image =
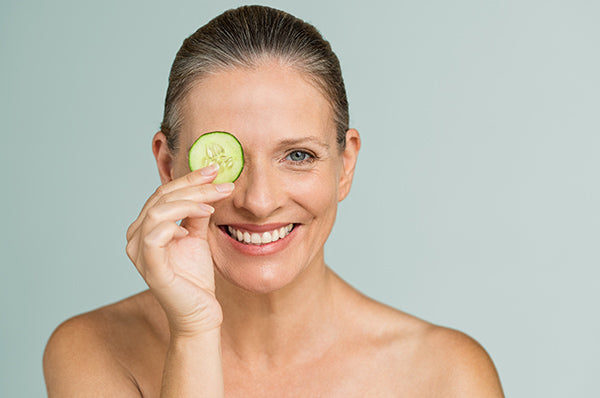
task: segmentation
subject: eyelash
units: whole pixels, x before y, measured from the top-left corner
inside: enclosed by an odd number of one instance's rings
[[[289,152],[285,158],[285,160],[290,162],[295,166],[300,166],[309,164],[313,162],[317,159],[315,155],[307,151],[303,150],[293,150]],[[292,154],[296,154],[294,153],[301,153],[306,156],[302,160],[296,161],[295,161],[290,158]]]

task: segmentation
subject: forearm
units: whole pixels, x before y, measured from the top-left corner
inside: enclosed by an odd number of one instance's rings
[[[209,398],[224,397],[224,390],[221,352],[220,329],[217,328],[198,336],[193,337],[171,337],[164,366],[161,393],[161,398],[168,398],[205,397]]]

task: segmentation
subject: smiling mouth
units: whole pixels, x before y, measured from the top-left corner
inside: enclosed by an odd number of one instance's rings
[[[283,227],[269,231],[259,233],[240,230],[234,228],[230,226],[220,226],[232,238],[242,243],[252,245],[263,245],[277,241],[286,237],[294,228],[295,224],[291,223]]]

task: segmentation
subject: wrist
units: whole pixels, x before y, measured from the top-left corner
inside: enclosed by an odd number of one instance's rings
[[[204,341],[213,339],[217,338],[220,339],[221,333],[221,329],[220,324],[219,326],[207,328],[202,328],[194,330],[188,329],[184,329],[186,330],[171,328],[170,331],[170,338],[171,342],[176,342],[185,343],[197,341]]]
[[[213,397],[224,397],[224,389],[220,334],[220,327],[194,332],[196,333],[174,331],[171,336],[164,367],[161,391],[161,397],[187,397],[198,396],[200,390],[202,396]]]

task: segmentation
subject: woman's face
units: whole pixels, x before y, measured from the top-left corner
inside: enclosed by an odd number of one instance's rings
[[[222,277],[240,287],[253,292],[266,293],[276,290],[290,283],[307,268],[323,266],[323,247],[334,223],[338,202],[346,196],[350,187],[356,157],[360,144],[357,131],[351,129],[347,135],[347,149],[341,153],[336,142],[336,129],[331,108],[325,97],[298,72],[275,63],[269,63],[255,69],[233,69],[208,76],[192,89],[183,106],[183,124],[180,134],[180,149],[171,163],[171,179],[189,173],[187,153],[194,141],[202,134],[213,131],[226,131],[236,135],[244,150],[245,164],[231,197],[213,204],[215,211],[210,220],[208,238],[216,268]],[[254,242],[249,244],[238,240],[237,235],[249,237]],[[194,229],[194,219],[185,219],[184,226]],[[267,244],[274,236],[280,239]]]

